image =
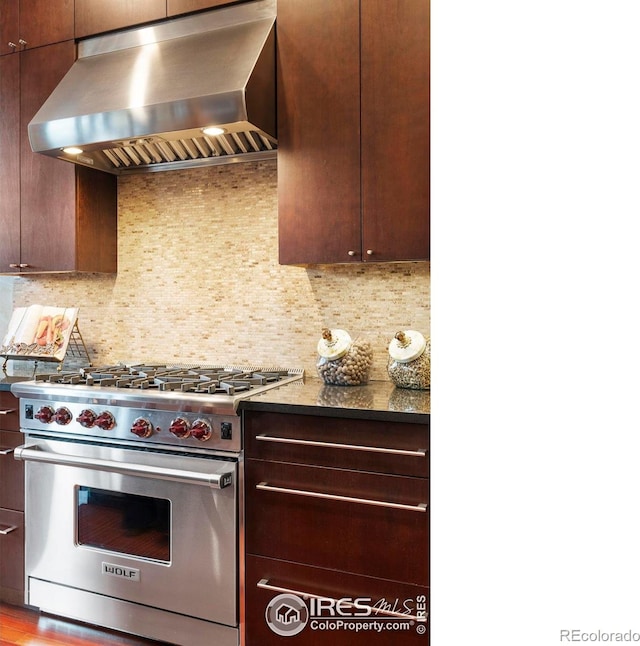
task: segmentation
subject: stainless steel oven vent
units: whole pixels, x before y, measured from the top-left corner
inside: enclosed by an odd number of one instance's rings
[[[276,0],[255,0],[197,14],[79,41],[77,60],[28,125],[29,140],[33,151],[114,174],[172,169],[275,157],[277,145],[276,118],[276,72],[275,39]],[[219,127],[222,134],[204,135],[204,128]]]
[[[223,164],[235,161],[248,161],[276,156],[277,144],[275,139],[257,130],[248,130],[212,136],[187,136],[175,139],[164,138],[157,136],[119,141],[116,146],[95,152],[93,156],[77,160],[92,167],[98,159],[103,165],[110,165],[112,171],[121,174],[187,168],[199,165]]]

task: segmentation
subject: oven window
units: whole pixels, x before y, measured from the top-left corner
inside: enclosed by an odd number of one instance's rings
[[[134,556],[162,561],[170,562],[170,542],[169,538],[170,506],[169,500],[105,490],[89,487],[77,487],[76,501],[78,524],[78,544]]]

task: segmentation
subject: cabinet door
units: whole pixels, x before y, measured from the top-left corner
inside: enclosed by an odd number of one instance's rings
[[[0,599],[15,604],[23,604],[24,576],[24,517],[23,513],[0,508],[0,559]]]
[[[360,61],[359,0],[334,0],[328,12],[326,0],[278,0],[278,174],[279,260],[281,264],[329,263],[361,261],[360,224]]]
[[[311,567],[277,560],[250,556],[246,562],[246,646],[263,646],[267,644],[294,643],[298,646],[386,646],[394,643],[428,646],[429,641],[427,633],[429,606],[429,589],[386,580],[352,575],[337,571]],[[361,605],[398,612],[415,618],[387,615],[382,612],[370,611],[379,624],[386,624],[380,630],[364,629],[358,631],[345,628],[332,630],[323,617],[335,624],[336,620],[344,619],[345,624],[359,621],[360,617],[353,616],[347,606],[341,606],[342,618],[334,605],[334,616],[330,616],[330,607],[326,603],[319,619],[317,609],[302,630],[292,638],[288,636],[280,637],[273,632],[266,621],[267,609],[275,597],[286,592],[295,594],[299,599],[303,599],[311,612],[310,597],[303,595],[315,595],[330,599],[358,599]],[[363,608],[355,612],[364,615]]]
[[[76,236],[75,203],[75,165],[32,152],[26,135],[28,123],[74,62],[75,56],[75,45],[73,41],[66,42],[26,51],[19,54],[21,61],[21,95],[22,99],[20,129],[23,134],[21,146],[21,261],[29,266],[22,271],[71,270],[75,269],[75,244]]]
[[[74,35],[74,0],[19,0],[20,8],[20,27],[19,34],[14,37],[26,40],[26,49],[73,39]]]
[[[429,107],[429,0],[404,0],[393,2],[386,0],[362,1],[361,25],[362,33],[362,171],[363,245],[366,258],[376,261],[429,259],[430,116]]]
[[[0,273],[19,271],[9,266],[20,262],[20,132],[17,126],[19,122],[20,97],[20,54],[0,56],[0,152],[0,223]]]
[[[9,41],[17,45],[19,37],[19,4],[18,0],[0,0],[0,55],[13,53],[17,50],[9,46]]]
[[[172,16],[221,6],[230,4],[234,0],[167,0],[167,15]]]
[[[23,443],[23,439],[22,434],[0,430],[0,508],[5,508],[20,511],[24,511],[24,465],[22,461],[15,460],[12,450]]]
[[[9,391],[0,391],[0,430],[19,432],[19,400]]]
[[[147,22],[161,19],[166,17],[166,0],[105,0],[75,0],[75,37],[80,38],[108,31],[125,28]]]

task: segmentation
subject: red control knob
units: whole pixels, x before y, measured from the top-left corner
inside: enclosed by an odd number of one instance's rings
[[[181,439],[185,438],[189,436],[191,432],[190,424],[185,418],[179,417],[172,421],[169,427],[169,431],[176,437]]]
[[[115,425],[115,420],[112,414],[108,411],[104,411],[96,417],[94,424],[98,427],[103,430],[111,430]]]
[[[133,423],[130,430],[131,432],[140,438],[146,438],[150,436],[153,432],[153,426],[150,421],[144,418],[137,418]]]
[[[77,420],[82,427],[88,428],[92,427],[96,422],[97,417],[95,412],[90,409],[85,409],[78,415]]]
[[[208,441],[212,434],[212,429],[210,424],[206,420],[198,419],[193,424],[191,430],[191,435],[198,440],[203,441]]]
[[[52,422],[55,413],[53,408],[50,406],[43,406],[35,413],[34,417],[41,422],[48,424]]]
[[[53,419],[57,424],[61,425],[65,425],[69,424],[72,419],[72,415],[68,408],[64,407],[59,407],[54,414]]]

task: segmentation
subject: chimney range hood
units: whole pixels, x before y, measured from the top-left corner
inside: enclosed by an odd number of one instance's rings
[[[155,171],[269,158],[276,156],[275,34],[276,0],[257,0],[144,27],[79,41],[78,59],[28,125],[29,140],[33,151],[114,174]],[[215,125],[222,129],[222,134],[205,134],[203,128]]]

